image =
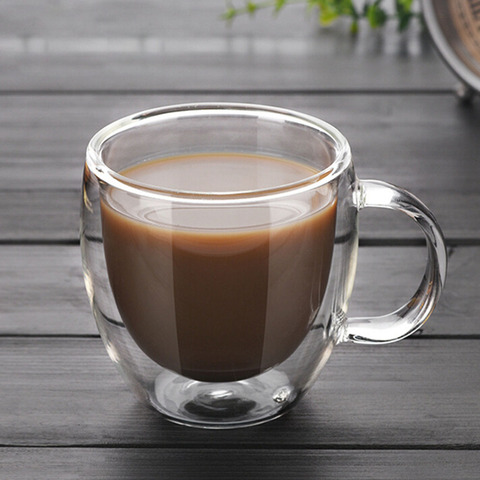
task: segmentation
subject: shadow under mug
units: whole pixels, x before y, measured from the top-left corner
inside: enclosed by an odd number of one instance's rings
[[[81,241],[85,284],[97,325],[109,355],[137,396],[176,423],[207,428],[228,428],[252,425],[274,419],[289,410],[313,384],[336,343],[348,341],[377,344],[397,341],[415,332],[430,316],[440,295],[446,276],[447,259],[443,235],[434,217],[418,199],[406,191],[381,181],[357,179],[348,142],[336,128],[316,118],[289,110],[265,106],[233,103],[200,103],[153,109],[116,121],[98,132],[88,145],[83,186]],[[425,235],[428,257],[424,275],[414,296],[400,309],[379,317],[347,318],[347,309],[354,282],[358,244],[358,212],[369,207],[399,210],[415,221]]]

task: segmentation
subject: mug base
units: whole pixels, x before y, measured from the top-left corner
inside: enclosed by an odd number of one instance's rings
[[[258,376],[237,382],[219,383],[201,382],[184,377],[165,369],[155,380],[150,397],[150,401],[153,407],[164,415],[166,419],[178,424],[200,428],[223,429],[246,427],[263,423],[275,419],[287,412],[292,405],[298,400],[298,393],[290,383],[286,374],[274,368]]]

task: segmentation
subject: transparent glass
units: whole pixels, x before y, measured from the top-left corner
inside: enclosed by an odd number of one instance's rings
[[[83,184],[81,239],[85,284],[96,322],[109,356],[137,396],[176,423],[207,428],[229,428],[257,424],[278,417],[294,406],[316,379],[337,343],[347,341],[370,343],[393,342],[413,333],[428,319],[439,297],[446,275],[446,251],[441,231],[429,209],[408,192],[379,181],[361,181],[355,177],[349,145],[341,133],[321,120],[292,111],[259,105],[214,103],[181,105],[146,111],[120,120],[99,131],[88,145]],[[415,295],[403,307],[382,317],[348,319],[347,309],[354,282],[358,244],[358,212],[369,207],[396,209],[409,215],[424,232],[428,249],[428,259],[424,276]]]

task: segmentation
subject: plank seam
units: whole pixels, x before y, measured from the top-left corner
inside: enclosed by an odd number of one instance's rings
[[[66,238],[53,239],[17,238],[10,239],[6,238],[0,239],[0,246],[59,246],[63,245],[68,246],[79,246],[80,242],[78,238],[74,237]],[[425,246],[425,240],[419,237],[405,238],[364,238],[360,237],[359,242],[359,247],[416,247]],[[447,238],[445,240],[447,246],[453,250],[448,256],[453,255],[453,251],[456,247],[473,247],[480,246],[480,238]]]
[[[244,452],[250,450],[254,451],[261,450],[266,451],[270,450],[281,451],[319,451],[324,450],[329,451],[333,450],[346,451],[387,451],[480,451],[480,444],[464,443],[466,444],[397,444],[369,444],[365,445],[357,444],[324,444],[320,445],[310,444],[272,444],[242,443],[242,448],[236,443],[229,444],[221,443],[201,444],[201,439],[198,444],[192,443],[150,443],[146,444],[126,443],[121,444],[103,443],[68,444],[16,444],[0,443],[0,448],[12,448],[19,449],[23,448],[36,449],[129,449],[139,449],[150,450],[148,449],[175,450],[187,449],[196,450],[235,450]]]
[[[0,333],[0,339],[9,339],[22,338],[29,339],[29,338],[40,339],[101,339],[100,335],[95,333],[87,334],[61,334],[63,333],[55,334],[46,334],[24,333]],[[418,340],[424,341],[425,340],[480,340],[480,334],[424,334],[420,331],[407,338],[403,339],[402,343]]]
[[[111,89],[107,90],[95,89],[76,90],[72,89],[57,90],[41,89],[9,90],[0,90],[0,96],[74,96],[97,95],[107,96],[134,95],[142,96],[153,95],[256,95],[272,96],[281,95],[310,95],[314,96],[335,95],[404,95],[412,96],[421,95],[435,96],[454,95],[454,88],[425,89],[421,88],[415,89],[366,89],[247,89],[145,89]]]

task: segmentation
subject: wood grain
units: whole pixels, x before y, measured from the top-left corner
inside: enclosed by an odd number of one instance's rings
[[[0,201],[4,208],[0,212],[0,241],[63,240],[71,241],[78,238],[78,216],[80,200],[80,185],[86,145],[96,130],[117,118],[151,106],[192,101],[230,100],[272,104],[295,109],[321,117],[339,127],[350,141],[359,178],[376,178],[400,185],[416,194],[434,211],[450,243],[475,243],[480,237],[480,223],[471,219],[480,217],[480,195],[476,182],[480,175],[480,163],[475,161],[480,145],[480,108],[459,108],[450,96],[408,95],[297,95],[289,96],[267,95],[146,95],[114,96],[77,95],[55,96],[28,95],[0,97],[0,130],[2,174],[0,178]],[[360,217],[362,238],[371,240],[420,239],[421,233],[412,222],[390,212],[364,211]]]
[[[144,446],[155,447],[205,445],[210,447],[275,448],[451,448],[478,449],[480,436],[480,413],[478,401],[480,390],[478,370],[480,351],[478,340],[409,340],[395,345],[370,347],[354,345],[339,346],[308,396],[287,416],[259,427],[229,431],[212,432],[176,426],[164,420],[155,412],[138,403],[127,389],[98,339],[51,338],[47,339],[0,338],[0,382],[2,417],[0,444],[4,446]]]
[[[168,480],[234,479],[242,480],[246,478],[253,479],[275,480],[279,478],[297,479],[348,480],[409,480],[413,479],[434,480],[478,480],[479,451],[440,451],[384,450],[377,451],[365,450],[319,450],[223,449],[200,449],[128,448],[30,448],[0,449],[0,466],[5,478],[12,480],[23,479],[60,478],[64,480],[85,479],[124,480],[128,479],[143,480],[157,479]]]
[[[45,245],[2,245],[0,249],[0,335],[96,335],[97,331],[88,303],[83,281],[79,246]],[[426,251],[426,247],[360,247],[356,281],[350,308],[350,316],[381,315],[400,307],[414,292],[423,274]],[[422,330],[423,335],[480,336],[480,307],[477,301],[478,289],[475,277],[480,268],[480,247],[460,247],[451,251],[447,286],[434,313]]]
[[[83,281],[80,247],[57,246],[0,246],[0,335],[90,335],[98,333],[90,309]]]
[[[15,190],[73,189],[79,186],[87,144],[96,131],[116,119],[149,108],[181,103],[205,101],[209,102],[226,101],[269,104],[301,111],[326,120],[342,131],[351,145],[357,172],[361,178],[377,176],[410,188],[441,189],[443,193],[456,190],[452,180],[458,181],[464,194],[472,193],[480,167],[474,162],[480,143],[477,135],[480,128],[480,109],[475,106],[461,108],[450,95],[401,95],[397,94],[343,95],[302,94],[292,95],[264,94],[189,94],[173,95],[88,95],[24,95],[0,96],[0,130],[2,175],[0,179],[0,191]],[[424,185],[427,177],[431,185]]]

